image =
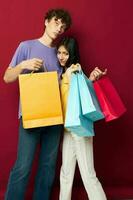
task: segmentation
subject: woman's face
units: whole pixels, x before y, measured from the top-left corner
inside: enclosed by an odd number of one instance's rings
[[[69,58],[69,53],[66,48],[62,45],[62,46],[59,47],[57,53],[57,57],[61,66],[64,67],[65,67],[67,62]]]

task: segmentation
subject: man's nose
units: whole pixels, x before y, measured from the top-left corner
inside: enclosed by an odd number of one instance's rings
[[[59,34],[62,30],[62,28],[60,24],[57,28]]]

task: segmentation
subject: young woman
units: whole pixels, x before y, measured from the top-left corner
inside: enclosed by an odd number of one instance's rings
[[[71,200],[71,197],[72,187],[76,163],[77,161],[79,168],[84,186],[88,195],[89,200],[106,200],[106,197],[101,185],[98,179],[97,179],[94,167],[93,158],[93,137],[81,137],[65,129],[64,132],[63,144],[62,161],[62,165],[60,175],[60,194],[59,199],[62,200]],[[80,70],[80,66],[79,64],[75,65],[73,64],[79,63],[79,55],[78,46],[76,40],[73,38],[66,37],[58,44],[57,49],[57,56],[60,64],[63,68],[64,73],[63,73],[62,77],[61,86],[61,93],[63,104],[64,118],[65,116],[66,108],[69,86],[70,79],[71,77],[71,73],[75,71]],[[103,73],[99,68],[96,67],[91,73],[89,78],[93,81],[106,73],[106,69]]]

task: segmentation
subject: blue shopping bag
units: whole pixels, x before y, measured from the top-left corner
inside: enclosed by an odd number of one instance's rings
[[[67,106],[66,111],[65,123],[64,126],[70,131],[71,131],[80,136],[94,136],[94,129],[93,122],[82,115],[81,103],[80,100],[78,84],[78,76],[77,72],[75,75],[73,72],[71,79],[69,91],[68,98]]]
[[[82,110],[82,114],[89,119],[93,121],[97,121],[103,119],[104,117],[103,113],[102,112],[95,93],[92,82],[88,79],[82,71],[81,71],[77,74],[78,78],[78,84],[80,97]]]

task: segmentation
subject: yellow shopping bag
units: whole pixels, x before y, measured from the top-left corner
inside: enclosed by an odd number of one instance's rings
[[[46,72],[42,73],[38,73],[24,74],[19,75],[19,80],[20,96],[22,112],[23,126],[25,128],[30,128],[46,126],[52,125],[63,124],[63,120],[61,104],[60,96],[58,79],[57,72]]]

